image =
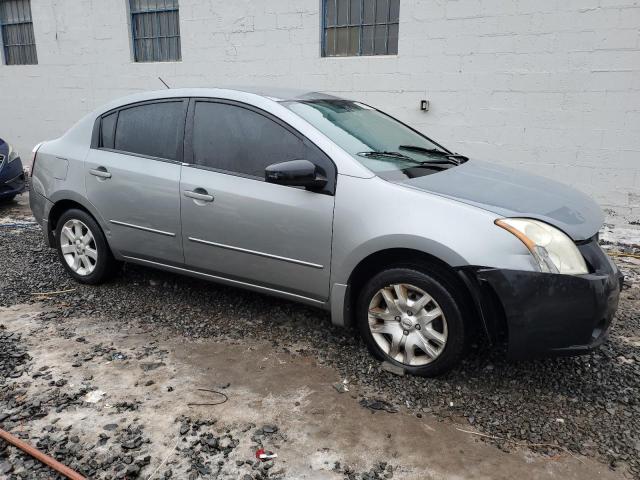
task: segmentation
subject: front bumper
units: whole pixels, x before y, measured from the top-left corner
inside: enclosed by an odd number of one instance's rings
[[[566,355],[577,355],[588,352],[602,344],[606,339],[616,313],[623,277],[615,266],[602,250],[595,239],[578,246],[589,265],[591,273],[583,275],[566,275],[509,270],[478,268],[466,273],[473,275],[480,309],[486,324],[495,329],[497,325],[505,326],[507,331],[508,354],[510,358],[520,359],[541,356]]]
[[[17,159],[8,164],[4,164],[0,171],[0,198],[12,197],[24,191],[26,187],[26,178],[23,170],[21,161]]]

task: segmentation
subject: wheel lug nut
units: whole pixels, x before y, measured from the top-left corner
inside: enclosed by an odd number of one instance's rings
[[[420,330],[421,328],[420,324],[416,324],[415,327],[417,330]]]
[[[405,335],[409,335],[409,331],[408,330],[404,330],[403,333]]]
[[[401,317],[400,316],[396,316],[395,319],[395,321],[399,321],[397,322],[401,321]]]
[[[409,316],[413,316],[413,312],[412,311],[408,311],[407,314]]]

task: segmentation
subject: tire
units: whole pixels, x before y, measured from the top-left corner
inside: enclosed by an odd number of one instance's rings
[[[456,290],[442,277],[405,267],[387,269],[377,274],[367,282],[361,290],[356,304],[357,326],[362,338],[373,356],[401,368],[406,372],[418,376],[433,377],[447,372],[459,363],[464,353],[469,333],[462,316],[463,307],[456,302]]]
[[[111,252],[101,229],[95,220],[85,211],[78,209],[70,209],[62,214],[57,223],[55,240],[59,258],[66,271],[77,281],[86,284],[99,284],[109,279],[115,272],[118,265]]]

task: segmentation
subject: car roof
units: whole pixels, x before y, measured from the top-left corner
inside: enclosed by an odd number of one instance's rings
[[[268,100],[277,102],[299,100],[344,100],[339,97],[320,92],[298,89],[274,87],[257,87],[192,88],[172,88],[161,90],[139,92],[115,100],[106,105],[107,109],[141,101],[169,98],[182,97],[201,97],[224,98],[232,99],[239,96],[260,97]]]
[[[225,88],[226,90],[230,90],[258,95],[264,97],[277,101],[302,100],[316,100],[341,99],[339,97],[316,91],[283,87],[259,86],[237,86]]]

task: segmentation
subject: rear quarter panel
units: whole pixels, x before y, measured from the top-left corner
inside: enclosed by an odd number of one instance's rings
[[[104,221],[96,210],[87,199],[84,174],[84,163],[89,150],[95,115],[90,113],[62,136],[56,139],[43,142],[38,149],[31,179],[31,188],[35,193],[31,195],[30,203],[35,216],[39,214],[38,220],[44,227],[48,222],[48,216],[53,205],[62,200],[71,200],[80,204],[91,213],[101,226],[105,227]]]
[[[91,115],[84,118],[60,138],[43,143],[38,150],[32,178],[33,189],[51,201],[55,202],[61,199],[60,192],[69,190],[86,197],[86,193],[84,177],[84,162],[89,150],[95,116]]]

